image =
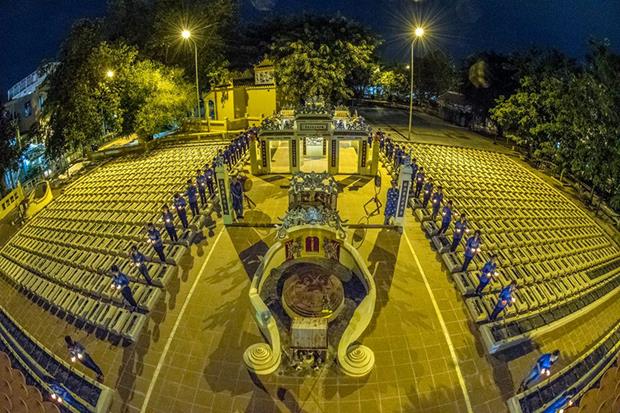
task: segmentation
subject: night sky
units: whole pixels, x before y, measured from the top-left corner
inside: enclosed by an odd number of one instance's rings
[[[252,20],[271,13],[295,13],[303,11],[339,12],[369,25],[381,35],[384,41],[382,53],[386,59],[401,61],[406,60],[407,42],[402,33],[407,29],[407,21],[416,15],[432,22],[433,46],[441,48],[457,58],[463,57],[474,51],[492,49],[505,52],[532,46],[556,47],[579,59],[585,52],[587,39],[592,36],[609,39],[614,50],[620,50],[620,0],[319,0],[243,0],[242,14],[245,19]],[[54,58],[60,43],[76,18],[102,16],[106,7],[106,0],[0,0],[0,90],[4,94],[7,88],[34,70],[42,59]]]

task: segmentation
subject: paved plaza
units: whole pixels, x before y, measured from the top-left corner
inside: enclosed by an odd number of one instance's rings
[[[366,377],[358,379],[345,376],[334,367],[308,376],[296,377],[280,375],[252,376],[246,368],[242,356],[247,346],[264,341],[253,318],[248,295],[251,280],[263,256],[275,241],[275,229],[269,225],[279,222],[287,207],[288,174],[252,177],[247,166],[245,172],[252,181],[252,189],[247,195],[257,204],[245,214],[244,226],[223,227],[219,221],[212,230],[204,229],[204,238],[192,246],[179,265],[179,272],[166,287],[165,299],[159,301],[137,343],[126,347],[115,346],[68,324],[32,302],[0,278],[0,288],[8,293],[2,305],[42,343],[60,356],[65,353],[63,335],[70,334],[85,344],[106,374],[104,383],[119,390],[113,405],[113,412],[454,412],[494,413],[507,411],[505,401],[512,395],[540,353],[560,348],[563,352],[559,368],[574,360],[614,325],[620,312],[620,300],[616,299],[608,308],[602,307],[543,337],[531,347],[519,347],[496,356],[489,356],[480,341],[478,331],[467,312],[462,296],[456,290],[416,219],[409,212],[402,234],[393,229],[371,227],[383,223],[383,212],[369,217],[363,206],[376,193],[372,179],[344,174],[335,176],[341,191],[337,200],[341,216],[351,224],[372,224],[367,228],[348,229],[347,239],[360,253],[376,281],[377,299],[373,321],[358,341],[374,351],[376,362],[374,370]],[[420,131],[421,143],[452,144],[509,152],[506,148],[459,128],[444,126],[450,133]],[[389,183],[387,170],[381,169],[383,180],[378,197],[384,204]],[[354,148],[347,148],[343,156],[351,161],[355,154]]]

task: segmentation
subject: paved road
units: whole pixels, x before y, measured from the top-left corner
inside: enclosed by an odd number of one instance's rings
[[[412,142],[461,146],[503,152],[511,152],[510,149],[500,144],[494,144],[492,140],[467,129],[450,124],[434,116],[419,112],[414,112]],[[408,128],[408,112],[398,109],[379,107],[359,107],[357,112],[366,119],[372,127],[387,131],[395,140],[407,140]]]

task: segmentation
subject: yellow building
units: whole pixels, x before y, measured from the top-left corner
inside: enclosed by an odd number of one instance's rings
[[[206,95],[205,100],[208,106],[210,118],[213,126],[217,127],[219,122],[232,123],[246,122],[250,126],[254,123],[258,124],[261,119],[277,112],[279,108],[276,89],[273,64],[269,61],[264,61],[254,67],[252,71],[248,71],[238,78],[233,79],[229,84],[216,87]]]

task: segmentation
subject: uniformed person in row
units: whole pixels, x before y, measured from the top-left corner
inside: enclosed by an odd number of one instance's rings
[[[466,271],[469,265],[472,260],[480,251],[481,237],[480,239],[481,234],[479,230],[474,231],[474,235],[467,240],[464,253],[464,260],[463,265],[461,271],[464,272]]]
[[[424,209],[426,209],[431,198],[433,193],[433,187],[434,189],[433,181],[432,177],[428,177],[423,189],[423,196],[422,205]]]
[[[482,296],[483,291],[489,283],[493,281],[496,274],[496,270],[497,266],[496,262],[496,255],[492,254],[481,270],[481,271],[478,277],[479,283],[475,291],[475,295]]]
[[[551,369],[553,365],[559,358],[560,354],[560,350],[555,350],[551,353],[546,353],[540,356],[528,376],[524,379],[519,388],[519,391],[526,391],[529,385],[533,382],[541,378],[549,377],[551,373]]]
[[[243,186],[237,176],[233,176],[231,180],[230,189],[232,200],[232,205],[235,212],[236,219],[243,219]]]
[[[390,225],[390,220],[396,216],[398,200],[399,196],[399,191],[397,186],[397,182],[398,181],[394,180],[391,182],[392,186],[388,189],[387,193],[387,197],[385,209],[384,214],[385,216],[384,221],[384,225]]]
[[[417,199],[418,198],[423,188],[425,179],[424,168],[420,166],[415,178],[415,191],[414,195]]]
[[[78,342],[72,340],[71,336],[66,335],[64,338],[66,343],[67,349],[69,353],[71,362],[79,362],[86,367],[94,372],[97,376],[97,381],[103,382],[104,375],[101,369],[95,362],[86,350],[84,346]]]
[[[418,166],[416,158],[410,156],[411,161],[410,165],[411,169],[411,180],[410,178],[411,185],[410,192],[410,196],[414,196],[416,182],[416,178],[418,170]]]
[[[441,205],[443,201],[443,189],[441,185],[439,185],[434,193],[433,192],[432,199],[432,210],[431,217],[433,221],[435,220],[438,214],[441,207]]]
[[[495,321],[501,312],[507,307],[512,305],[516,300],[513,295],[516,290],[517,285],[516,281],[512,281],[509,285],[503,288],[499,294],[497,303],[488,319],[491,321]]]
[[[215,194],[215,188],[214,184],[215,178],[215,168],[211,166],[207,163],[205,166],[205,171],[204,175],[207,188],[209,192],[209,197],[212,198]]]
[[[138,305],[129,286],[130,281],[126,274],[120,271],[119,267],[115,264],[113,264],[110,270],[112,277],[112,281],[111,288],[116,290],[120,290],[121,294],[126,302],[130,305],[130,309],[132,312],[136,311]]]
[[[162,221],[171,241],[175,242],[178,241],[178,237],[174,223],[174,217],[168,206],[165,204],[162,208]]]
[[[453,238],[450,250],[451,252],[455,252],[459,245],[464,235],[469,232],[468,225],[466,217],[466,214],[462,213],[455,223],[454,225]]]
[[[149,241],[157,254],[161,262],[165,264],[166,260],[163,243],[160,232],[155,227],[153,223],[149,223],[147,228],[147,233]]]
[[[574,402],[574,398],[577,393],[577,389],[570,389],[561,394],[559,398],[558,398],[541,413],[564,413],[567,408],[573,406]]]
[[[198,191],[196,187],[190,178],[187,182],[186,194],[192,215],[193,219],[194,218],[199,215],[198,196]]]
[[[146,263],[146,259],[145,255],[141,253],[138,249],[136,245],[133,245],[130,250],[129,256],[132,262],[137,268],[139,272],[144,278],[148,285],[153,285]]]
[[[200,198],[202,207],[206,207],[207,203],[206,190],[207,192],[206,183],[206,179],[203,173],[202,173],[199,168],[196,172],[196,184]]]
[[[183,229],[187,229],[189,225],[188,224],[186,208],[187,204],[184,198],[178,193],[175,193],[173,200],[173,204],[177,213],[182,224]]]
[[[443,235],[447,230],[452,220],[452,206],[453,204],[451,200],[448,200],[445,204],[442,210],[442,221],[441,226],[438,232],[438,235]]]

